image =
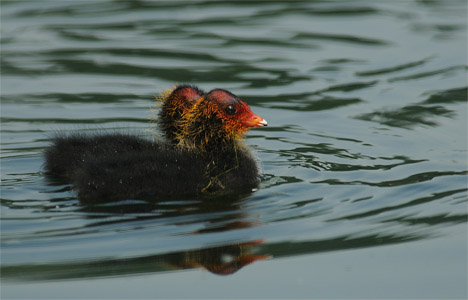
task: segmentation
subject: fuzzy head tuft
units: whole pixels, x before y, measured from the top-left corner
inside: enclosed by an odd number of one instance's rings
[[[175,138],[180,135],[180,128],[176,124],[181,119],[184,112],[190,109],[195,102],[203,96],[204,92],[196,87],[188,85],[179,85],[173,89],[169,89],[163,92],[156,100],[162,104],[157,121],[166,137],[171,141],[177,143]]]

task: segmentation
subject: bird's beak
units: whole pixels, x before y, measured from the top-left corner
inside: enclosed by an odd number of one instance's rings
[[[267,126],[267,121],[261,117],[253,113],[251,113],[251,115],[243,120],[242,123],[244,126],[249,127],[263,127]]]

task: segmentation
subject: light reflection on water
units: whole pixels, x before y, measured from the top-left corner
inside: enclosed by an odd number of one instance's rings
[[[409,245],[446,235],[466,239],[467,204],[467,117],[466,4],[462,1],[413,1],[389,3],[362,2],[297,2],[248,4],[240,2],[55,2],[1,2],[2,7],[2,112],[2,188],[2,279],[17,282],[135,275],[153,273],[163,277],[170,270],[202,268],[216,274],[239,274],[259,264],[273,265],[277,258],[307,255],[378,246]],[[230,89],[251,105],[253,111],[269,120],[269,127],[250,131],[247,140],[260,160],[264,176],[258,191],[231,199],[186,199],[179,201],[134,200],[102,205],[84,205],[69,186],[44,177],[42,152],[55,131],[116,130],[149,136],[154,95],[180,82],[196,84],[207,90],[217,87]],[[441,297],[466,297],[466,270],[446,280],[465,284],[450,288],[429,279],[423,284],[443,292]],[[396,278],[413,267],[409,264],[406,270],[387,270],[389,278]],[[449,260],[445,253],[420,253],[436,260]],[[363,287],[357,297],[365,297],[368,287]],[[453,243],[451,250],[466,251]],[[466,254],[458,267],[466,266]],[[393,298],[391,291],[381,297]]]

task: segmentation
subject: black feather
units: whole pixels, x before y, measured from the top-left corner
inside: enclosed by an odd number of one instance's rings
[[[58,136],[53,139],[53,143],[45,152],[45,164],[44,168],[48,175],[63,178],[67,181],[72,183],[82,201],[104,201],[140,198],[150,196],[175,197],[205,194],[225,194],[251,191],[259,182],[257,164],[247,147],[237,145],[219,152],[204,153],[175,146],[165,142],[154,142],[135,136],[118,133],[91,135],[77,134],[66,136]]]

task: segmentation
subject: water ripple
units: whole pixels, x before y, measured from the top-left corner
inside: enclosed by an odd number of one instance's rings
[[[391,282],[401,282],[402,274],[412,274],[424,281],[424,290],[438,290],[442,283],[459,281],[461,272],[447,271],[445,281],[427,277],[427,265],[437,261],[437,267],[463,265],[458,256],[446,256],[445,250],[467,252],[452,241],[466,239],[467,208],[466,128],[468,88],[466,82],[466,3],[453,1],[358,2],[312,1],[263,2],[215,1],[125,1],[59,2],[1,1],[2,35],[1,77],[2,82],[1,143],[2,280],[25,281],[76,279],[171,273],[200,267],[214,274],[232,274],[253,261],[297,256],[296,270],[313,269],[318,260],[306,264],[312,254],[323,253],[349,261],[353,249],[399,245],[432,239],[434,247],[416,254],[429,262],[422,270],[404,245],[406,261],[391,256],[388,261],[403,268],[383,270]],[[255,151],[263,172],[259,189],[233,198],[129,199],[115,203],[94,204],[81,202],[71,185],[43,175],[43,151],[57,131],[82,132],[122,131],[153,138],[154,124],[149,123],[155,95],[179,83],[195,84],[206,90],[223,87],[237,94],[270,123],[268,127],[249,131],[246,141]],[[380,287],[367,286],[360,290],[376,289],[383,298],[397,298],[395,294],[380,294]],[[269,287],[278,283],[269,276],[256,276],[259,283],[267,279]],[[264,261],[284,282],[283,271]],[[353,275],[375,266],[368,260]],[[211,289],[216,290],[217,283],[205,275]],[[291,297],[301,298],[294,288]],[[265,288],[265,297],[275,296]],[[454,237],[449,242],[437,237]],[[364,276],[362,282],[376,282]]]

